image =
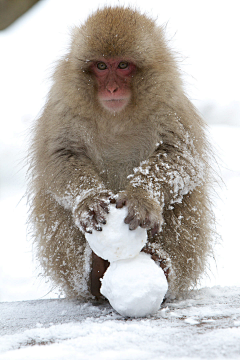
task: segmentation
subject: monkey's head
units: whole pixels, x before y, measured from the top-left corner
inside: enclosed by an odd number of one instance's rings
[[[62,79],[66,74],[64,82],[69,84],[63,86],[68,87],[67,94],[78,104],[85,102],[84,107],[99,111],[104,111],[110,114],[117,113],[136,111],[137,107],[143,111],[147,101],[149,108],[154,108],[159,101],[160,92],[164,93],[163,96],[168,96],[169,89],[176,87],[176,79],[179,79],[174,60],[165,42],[162,29],[156,26],[155,22],[138,12],[128,8],[118,7],[113,8],[107,7],[90,16],[83,26],[74,28],[71,49],[65,60],[64,68],[61,72]]]

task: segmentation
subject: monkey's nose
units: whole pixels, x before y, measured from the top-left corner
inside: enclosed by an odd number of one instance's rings
[[[112,83],[108,83],[106,87],[109,93],[110,92],[112,94],[117,92],[117,91],[119,87],[115,81],[114,83],[110,84]]]

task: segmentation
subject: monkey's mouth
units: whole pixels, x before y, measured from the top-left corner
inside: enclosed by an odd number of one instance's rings
[[[113,112],[118,112],[124,109],[126,106],[128,102],[128,98],[123,98],[121,99],[111,99],[101,100],[102,106],[106,109]]]

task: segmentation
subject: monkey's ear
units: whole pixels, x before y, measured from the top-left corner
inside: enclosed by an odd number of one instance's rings
[[[78,42],[80,36],[81,39],[80,35],[79,37],[80,28],[78,26],[74,25],[74,27],[73,25],[70,31],[70,34],[72,42],[71,41],[72,45],[71,47],[73,48],[73,44],[76,42]]]
[[[87,61],[87,59],[91,59],[92,55],[91,51],[89,52],[88,44],[88,40],[85,28],[76,26],[72,26],[71,39],[71,46],[69,56],[73,58],[75,60],[80,60],[78,59],[84,60],[86,67],[87,69],[89,65],[89,61]]]
[[[78,27],[75,25],[73,25],[70,30],[70,33],[72,37],[76,37],[79,32],[79,27]]]

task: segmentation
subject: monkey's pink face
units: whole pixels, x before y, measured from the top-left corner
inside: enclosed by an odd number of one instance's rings
[[[96,78],[98,86],[98,98],[102,106],[107,110],[111,112],[119,112],[125,108],[129,102],[131,97],[131,88],[130,86],[131,80],[136,69],[136,67],[131,61],[115,59],[105,60],[105,59],[94,62],[91,68]]]

